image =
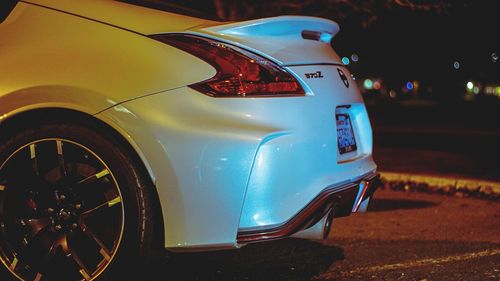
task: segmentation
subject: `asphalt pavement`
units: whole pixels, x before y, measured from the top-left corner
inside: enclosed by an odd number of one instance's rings
[[[404,192],[385,189],[377,192],[368,213],[337,219],[334,223],[329,237],[325,244],[296,239],[286,239],[279,241],[249,245],[238,250],[203,253],[177,254],[166,254],[157,258],[148,270],[144,280],[219,280],[223,281],[234,280],[284,281],[301,280],[344,280],[348,281],[365,280],[454,280],[500,280],[500,204],[490,200],[468,199],[416,192]]]
[[[500,280],[500,204],[496,202],[476,199],[467,199],[415,192],[400,192],[388,190],[379,190],[368,214],[337,220],[329,242],[333,245],[339,245],[344,251],[344,259],[331,266],[327,272],[320,274],[318,279],[329,280]]]

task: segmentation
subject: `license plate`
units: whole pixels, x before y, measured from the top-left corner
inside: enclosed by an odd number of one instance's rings
[[[357,150],[356,142],[352,125],[349,115],[343,113],[341,114],[336,114],[337,133],[338,137],[338,145],[340,154],[343,154]]]

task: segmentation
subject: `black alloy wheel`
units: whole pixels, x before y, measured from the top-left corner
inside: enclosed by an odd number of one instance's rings
[[[61,281],[114,279],[124,273],[127,265],[136,262],[143,249],[150,246],[152,224],[151,213],[145,184],[129,157],[120,150],[115,143],[87,128],[73,125],[45,125],[38,129],[21,132],[0,146],[0,260],[5,274],[11,280]]]

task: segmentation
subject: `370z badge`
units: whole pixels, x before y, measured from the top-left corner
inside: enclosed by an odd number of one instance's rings
[[[309,73],[305,73],[305,77],[308,79],[315,78],[324,78],[324,77],[321,72],[322,71],[315,71],[317,72]]]
[[[349,81],[347,77],[343,71],[341,69],[337,68],[338,72],[339,75],[344,84],[348,89],[349,87]]]

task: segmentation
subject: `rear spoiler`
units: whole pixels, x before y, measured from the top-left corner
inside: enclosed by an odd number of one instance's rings
[[[330,43],[331,39],[337,34],[340,28],[336,22],[326,19],[314,17],[300,16],[280,16],[278,17],[266,18],[241,22],[231,23],[201,28],[198,30],[210,33],[214,33],[219,36],[233,36],[244,37],[248,36],[255,37],[264,37],[268,36],[277,37],[301,37],[304,39],[319,41],[326,43]]]
[[[336,22],[326,19],[313,17],[299,16],[281,16],[277,17],[267,18],[241,22],[225,23],[208,26],[198,26],[187,31],[207,36],[240,46],[246,49],[273,60],[282,65],[294,65],[326,63],[341,64],[340,59],[333,49],[331,43],[332,38],[339,32],[339,26]]]

